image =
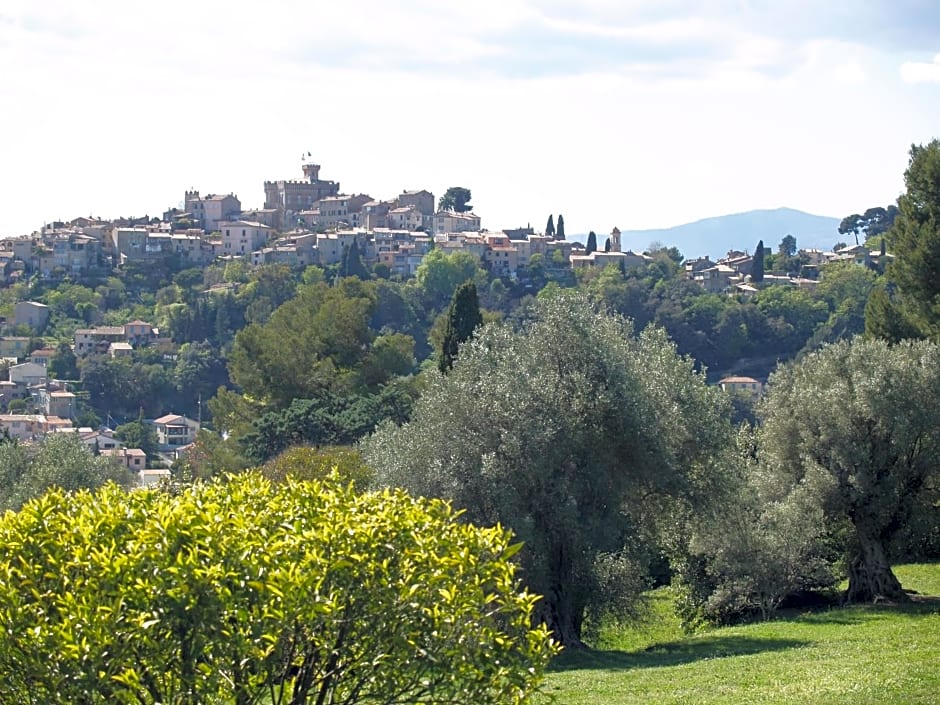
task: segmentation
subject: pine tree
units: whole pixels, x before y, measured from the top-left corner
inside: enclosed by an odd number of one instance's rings
[[[551,215],[550,213],[547,223],[545,231],[545,235],[549,237],[554,238],[556,232],[552,213]]]
[[[764,277],[764,248],[763,241],[760,239],[755,250],[751,272],[751,281],[757,283],[762,282]]]
[[[597,237],[595,231],[590,231],[588,235],[585,250],[585,254],[588,255],[596,251],[597,249]]]
[[[460,345],[472,337],[475,330],[483,322],[480,310],[476,286],[471,280],[461,285],[455,292],[449,307],[439,364],[440,371],[445,374],[452,368],[458,353]]]
[[[564,222],[563,215],[559,214],[557,223],[556,238],[558,240],[566,240]]]

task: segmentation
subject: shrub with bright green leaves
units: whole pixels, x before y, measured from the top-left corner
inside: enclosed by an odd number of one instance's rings
[[[126,492],[112,485],[95,492],[68,494],[55,490],[0,519],[0,702],[133,703],[137,704],[256,703],[525,703],[536,688],[554,648],[545,629],[531,629],[531,614],[536,597],[521,590],[510,559],[517,549],[506,530],[468,525],[444,502],[413,498],[401,491],[360,494],[336,482],[272,484],[253,472],[220,482],[190,487],[175,495],[154,491]]]

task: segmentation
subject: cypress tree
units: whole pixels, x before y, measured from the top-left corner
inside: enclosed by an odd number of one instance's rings
[[[763,241],[760,239],[755,251],[751,272],[751,281],[757,283],[762,282],[764,277],[764,248]]]
[[[547,223],[545,231],[546,236],[554,238],[556,232],[552,214],[550,214]]]
[[[557,224],[556,239],[561,240],[565,240],[565,229],[563,215],[559,214]]]
[[[439,364],[440,371],[445,374],[452,368],[458,353],[460,345],[472,337],[475,329],[483,322],[480,310],[476,286],[471,280],[461,285],[455,292],[449,307]]]
[[[585,251],[585,254],[590,254],[597,250],[597,237],[595,231],[590,231],[588,235]]]
[[[605,245],[604,249],[605,253],[609,253],[611,250],[611,241],[609,237],[605,240]]]
[[[358,246],[358,242],[355,238],[352,243],[346,251],[342,268],[343,277],[357,277],[363,280],[368,280],[370,277],[362,261]]]

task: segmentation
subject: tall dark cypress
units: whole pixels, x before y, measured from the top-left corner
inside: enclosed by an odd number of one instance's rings
[[[760,240],[755,250],[751,272],[751,281],[757,283],[762,282],[764,277],[764,258],[765,258],[763,241]]]
[[[550,213],[547,223],[545,231],[546,236],[554,238],[556,232],[553,217]]]
[[[556,235],[556,239],[561,240],[565,240],[565,229],[563,215],[559,214],[557,224]]]
[[[357,277],[363,280],[367,280],[370,278],[362,260],[359,249],[357,240],[354,238],[352,244],[346,249],[342,270],[343,276],[350,277]]]
[[[471,280],[461,285],[455,292],[449,307],[439,364],[440,371],[445,374],[452,368],[458,353],[460,345],[471,338],[475,330],[483,321],[480,309],[476,286]]]
[[[590,254],[597,250],[597,237],[595,231],[590,231],[588,235],[585,250],[585,254]]]

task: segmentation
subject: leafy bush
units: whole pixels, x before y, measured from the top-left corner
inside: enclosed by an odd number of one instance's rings
[[[168,494],[157,491],[126,492],[111,484],[96,493],[53,491],[0,519],[0,702],[141,703],[286,703],[331,702],[523,703],[536,686],[554,649],[546,632],[529,628],[535,597],[520,589],[510,559],[516,548],[503,528],[479,528],[460,521],[447,503],[413,498],[400,491],[358,495],[332,482],[272,484],[254,472]]]

